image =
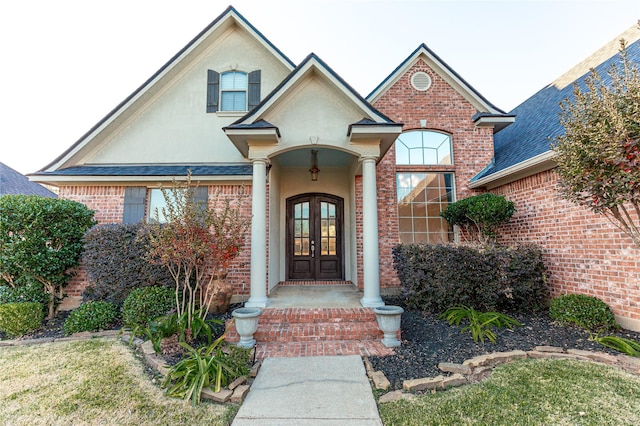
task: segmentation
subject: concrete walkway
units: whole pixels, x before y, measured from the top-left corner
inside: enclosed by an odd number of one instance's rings
[[[382,424],[361,357],[357,356],[330,356],[324,357],[274,358],[265,359],[248,395],[235,418],[231,426],[276,425],[316,425],[327,426],[332,425],[381,426]]]

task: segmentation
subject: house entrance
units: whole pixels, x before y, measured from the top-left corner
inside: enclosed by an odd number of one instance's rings
[[[318,193],[300,195],[287,199],[287,248],[288,280],[343,280],[343,198]]]

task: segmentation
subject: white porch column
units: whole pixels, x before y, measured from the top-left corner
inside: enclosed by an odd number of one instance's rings
[[[363,235],[363,267],[364,295],[360,303],[365,307],[375,307],[384,306],[384,302],[381,298],[380,293],[379,256],[378,241],[378,223],[377,200],[376,169],[376,161],[375,157],[362,157],[362,163],[363,189],[362,193],[363,223],[362,229]]]
[[[253,159],[252,199],[251,241],[250,290],[250,297],[244,306],[251,307],[266,307],[269,302],[266,293],[266,203],[266,173],[267,159]]]

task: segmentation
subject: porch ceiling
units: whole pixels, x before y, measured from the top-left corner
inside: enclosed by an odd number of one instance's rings
[[[347,167],[353,162],[354,156],[348,153],[338,150],[308,146],[303,148],[289,151],[278,155],[274,158],[281,167],[309,167],[311,163],[311,149],[319,151],[317,155],[319,168],[326,167]]]

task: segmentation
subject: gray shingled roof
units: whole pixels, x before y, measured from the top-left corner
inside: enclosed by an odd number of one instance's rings
[[[509,113],[517,116],[515,122],[494,136],[494,162],[472,179],[474,181],[491,175],[549,151],[552,142],[565,131],[559,121],[560,102],[567,98],[573,98],[573,83],[578,82],[579,87],[584,90],[586,86],[584,82],[589,72],[587,71],[571,81],[564,81],[558,85],[560,79],[544,88],[515,108]],[[610,83],[610,78],[607,73],[612,65],[620,61],[619,52],[594,67],[606,83]],[[640,39],[628,45],[628,57],[632,62],[640,63]]]
[[[186,175],[190,169],[193,176],[252,176],[252,164],[244,165],[240,165],[147,165],[115,166],[79,166],[71,167],[50,172],[36,172],[33,176],[139,176],[179,176]]]
[[[20,194],[27,195],[36,195],[51,198],[57,198],[57,195],[38,183],[29,181],[28,178],[10,167],[0,162],[0,195]]]

